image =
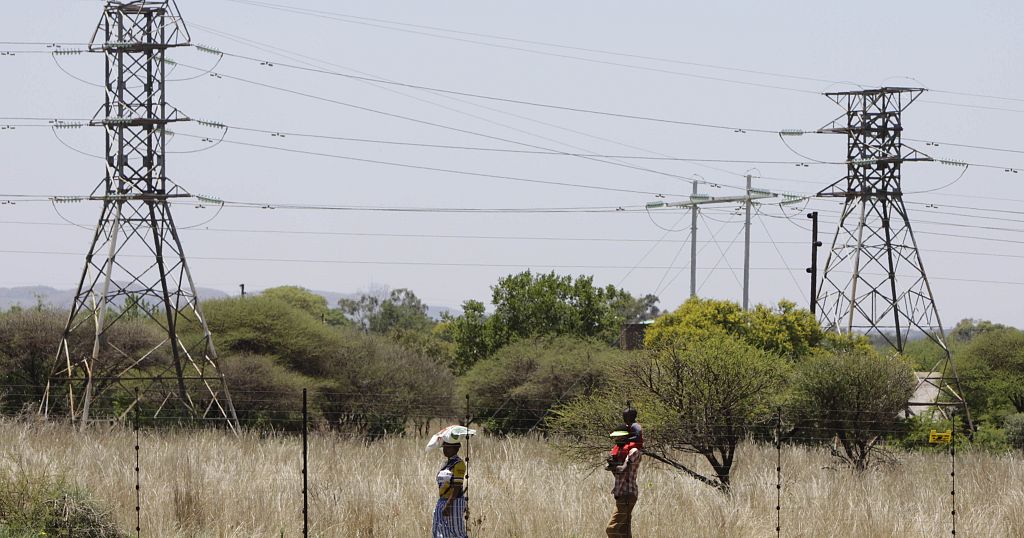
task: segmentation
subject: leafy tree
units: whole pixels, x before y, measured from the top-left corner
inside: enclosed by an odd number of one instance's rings
[[[1006,416],[1004,424],[1008,442],[1013,448],[1024,450],[1024,413],[1017,413],[1012,415]]]
[[[591,276],[558,275],[554,273],[538,274],[527,271],[501,278],[492,289],[493,315],[486,315],[484,304],[477,301],[465,301],[461,317],[446,316],[443,336],[455,345],[456,371],[463,371],[481,359],[517,340],[547,335],[564,335],[582,338],[595,338],[609,344],[617,341],[623,322],[633,320],[644,319],[657,314],[656,297],[651,295],[636,299],[627,292],[610,285],[603,287],[595,286]]]
[[[691,297],[674,311],[658,318],[646,331],[644,345],[650,349],[658,349],[678,341],[693,338],[701,338],[713,334],[721,334],[741,338],[746,334],[747,315],[737,303],[729,301]]]
[[[341,308],[330,308],[322,318],[325,324],[334,327],[350,327],[354,325],[352,321],[349,319]]]
[[[369,331],[369,318],[377,311],[382,300],[377,294],[363,294],[357,299],[353,299],[343,298],[338,301],[338,309],[352,321],[356,327],[364,331]]]
[[[646,332],[645,347],[657,348],[683,338],[699,338],[709,334],[723,334],[737,338],[762,349],[793,359],[806,355],[815,347],[833,343],[834,338],[826,334],[820,327],[814,316],[807,310],[797,308],[795,303],[785,300],[780,301],[777,306],[756,305],[753,310],[746,312],[735,302],[694,297],[684,302],[678,309],[657,319]]]
[[[986,320],[962,319],[946,335],[946,343],[949,350],[959,363],[962,359],[960,357],[965,353],[969,345],[976,337],[993,332],[997,333],[1013,329],[1004,325],[995,323]],[[915,370],[922,371],[929,371],[946,359],[946,350],[928,338],[919,338],[905,343],[903,355],[912,365]],[[877,345],[880,352],[888,352],[891,346],[883,341]]]
[[[929,371],[946,359],[947,351],[935,342],[929,338],[920,338],[905,343],[902,355],[916,371]],[[954,355],[959,355],[959,351],[963,346],[957,339],[947,338],[947,346]],[[880,353],[887,353],[892,350],[892,346],[886,342],[880,342],[874,347]]]
[[[807,310],[798,308],[796,304],[787,300],[780,300],[775,308],[759,304],[748,314],[749,324],[746,340],[756,346],[776,353],[791,359],[803,357],[825,341],[826,337],[814,315]]]
[[[474,416],[483,421],[487,429],[499,433],[521,433],[543,426],[543,421],[552,406],[579,396],[589,394],[609,383],[612,365],[624,359],[624,353],[600,342],[567,336],[545,336],[522,340],[501,349],[492,356],[477,363],[459,382],[459,392],[470,396]]]
[[[1003,331],[1011,328],[1007,326],[986,320],[963,319],[954,326],[950,331],[948,335],[948,340],[956,342],[965,343],[969,342],[979,335],[990,332],[997,331]]]
[[[737,446],[754,426],[768,421],[772,417],[775,400],[785,380],[787,364],[781,357],[754,347],[728,335],[713,333],[663,344],[656,350],[635,354],[607,389],[591,396],[579,398],[558,409],[553,423],[556,429],[578,440],[574,450],[578,455],[591,453],[596,446],[607,447],[607,431],[616,425],[618,412],[626,399],[631,399],[642,415],[645,428],[645,454],[719,490],[729,491]],[[699,453],[711,467],[712,473],[705,473],[683,462],[678,453]]]
[[[981,420],[989,420],[995,423],[1008,414],[1024,412],[1024,331],[1008,327],[994,327],[977,334],[961,349],[957,357],[958,373],[969,406]]]
[[[900,415],[913,393],[916,380],[909,365],[897,355],[884,356],[868,349],[856,349],[845,353],[819,351],[798,364],[793,385],[793,398],[788,415],[797,422],[799,432],[812,437],[835,436],[836,442],[832,449],[834,455],[858,470],[866,469],[886,433],[893,432],[900,419]]]
[[[344,299],[339,300],[339,308],[352,319],[364,330],[377,334],[386,334],[394,330],[428,331],[435,323],[427,314],[427,306],[410,290],[401,288],[387,292],[385,297],[378,294],[363,294],[358,300]]]
[[[489,319],[494,350],[519,338],[550,334],[569,335],[587,338],[595,337],[612,344],[618,337],[622,320],[611,306],[621,301],[621,296],[625,293],[613,286],[595,287],[591,276],[561,276],[554,273],[539,274],[527,271],[501,278],[492,289],[492,302],[495,308],[494,313]]]
[[[123,319],[137,320],[146,319],[152,316],[159,316],[160,314],[157,310],[156,306],[144,300],[143,295],[131,293],[127,295],[122,305],[120,314]]]
[[[480,301],[468,300],[463,303],[463,314],[456,317],[447,313],[443,314],[442,323],[439,327],[439,335],[453,345],[453,362],[452,371],[460,376],[477,362],[487,356],[494,347],[488,334],[487,317],[485,313],[485,306]]]
[[[369,327],[370,331],[379,334],[385,334],[394,330],[421,331],[429,330],[435,323],[427,314],[428,307],[410,290],[403,288],[391,291],[387,299],[382,302],[378,311],[375,316],[371,317]]]
[[[661,311],[656,305],[660,300],[656,295],[648,294],[641,297],[634,297],[628,293],[622,290],[615,290],[614,297],[611,301],[611,306],[616,316],[625,322],[630,323],[645,321],[657,318]]]

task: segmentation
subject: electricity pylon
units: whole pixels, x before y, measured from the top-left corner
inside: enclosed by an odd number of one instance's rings
[[[100,22],[90,42],[89,51],[105,55],[105,104],[90,125],[104,127],[106,138],[106,175],[90,198],[104,202],[41,406],[45,414],[64,406],[69,417],[84,428],[92,417],[113,415],[122,418],[140,403],[132,394],[134,388],[152,403],[155,416],[220,419],[237,429],[237,417],[217,357],[171,213],[171,200],[192,196],[167,178],[165,165],[166,125],[189,119],[165,101],[165,52],[170,48],[188,46],[190,37],[173,0],[106,2]],[[142,318],[160,328],[160,342],[140,352],[122,349],[107,340],[113,327],[132,317]],[[91,338],[91,346],[80,343]]]
[[[901,166],[903,162],[932,161],[931,157],[903,145],[901,114],[924,90],[918,88],[885,87],[878,89],[825,94],[846,111],[821,132],[845,134],[847,138],[847,175],[817,195],[844,198],[845,202],[828,256],[816,301],[820,321],[828,329],[843,333],[880,337],[901,353],[914,329],[942,348],[944,356],[919,383],[917,395],[927,394],[927,402],[910,402],[911,409],[946,404],[966,406],[932,293],[903,199],[901,183]]]

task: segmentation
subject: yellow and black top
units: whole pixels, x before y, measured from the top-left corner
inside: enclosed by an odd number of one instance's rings
[[[462,486],[466,475],[466,462],[456,455],[449,458],[437,475],[437,479],[439,490],[439,496],[444,497],[448,495],[453,485],[457,485]]]

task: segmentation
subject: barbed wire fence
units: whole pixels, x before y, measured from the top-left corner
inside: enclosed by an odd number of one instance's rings
[[[136,536],[143,536],[145,482],[148,447],[161,441],[156,437],[165,432],[207,430],[222,431],[227,435],[252,435],[262,440],[276,438],[296,438],[296,466],[294,482],[284,488],[294,491],[295,521],[282,523],[304,537],[310,536],[310,493],[317,481],[326,478],[313,475],[309,462],[318,456],[310,447],[309,438],[314,435],[329,441],[332,436],[338,441],[406,435],[406,426],[413,425],[417,436],[432,424],[457,423],[469,426],[475,421],[480,429],[487,416],[486,409],[472,409],[467,397],[464,413],[460,415],[452,405],[411,401],[405,409],[374,408],[371,404],[378,400],[378,395],[355,391],[331,392],[304,388],[295,394],[279,391],[237,391],[234,396],[247,402],[251,408],[239,408],[240,433],[232,434],[228,424],[223,418],[197,419],[190,414],[168,412],[149,417],[145,412],[147,393],[134,389],[135,401],[125,421],[96,420],[89,431],[122,431],[129,434],[132,456],[127,462],[133,476],[134,518]],[[750,441],[771,447],[774,453],[774,480],[773,531],[776,536],[786,536],[787,520],[799,525],[799,515],[786,518],[786,501],[787,469],[784,465],[784,450],[801,446],[827,444],[836,434],[835,429],[816,425],[807,425],[788,433],[784,431],[785,419],[781,408],[775,411],[767,423],[741,424],[742,441]],[[944,517],[948,517],[951,536],[956,534],[960,508],[957,501],[957,432],[956,420],[952,420],[950,429],[943,432],[932,431],[929,437],[933,444],[946,446],[949,469],[948,478],[950,511]],[[550,399],[519,398],[513,410],[533,412],[535,417],[503,417],[506,422],[536,425],[550,409]],[[889,421],[862,419],[862,423],[873,427],[861,428],[861,432],[885,438],[905,434],[907,430],[892,426]],[[37,387],[8,386],[0,394],[0,401],[25,399],[37,394]],[[384,418],[386,423],[403,425],[395,430],[371,434],[365,423],[374,416]],[[321,402],[346,402],[348,409],[310,412],[310,399]],[[84,529],[74,528],[70,512],[73,501],[65,498],[64,511],[67,537]],[[769,434],[764,440],[755,439],[750,432],[767,427]],[[5,419],[31,421],[35,419],[30,413]],[[489,409],[493,412],[508,408],[509,400]],[[59,423],[65,420],[62,416],[50,416],[48,423]],[[731,425],[708,423],[710,427]],[[396,421],[392,415],[401,415],[401,421]],[[935,491],[944,493],[945,489],[936,487]],[[528,405],[539,401],[545,405]]]

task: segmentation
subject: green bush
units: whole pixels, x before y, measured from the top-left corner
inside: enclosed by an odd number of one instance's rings
[[[930,444],[929,437],[931,432],[945,432],[951,430],[953,426],[953,420],[939,417],[937,413],[935,418],[925,415],[913,416],[904,422],[903,427],[906,432],[894,439],[895,445],[906,449],[941,452],[949,449],[947,444]],[[959,417],[955,417],[956,434],[955,439],[957,449],[966,448],[969,444],[963,420]]]
[[[333,372],[316,397],[325,418],[332,427],[352,430],[371,437],[404,432],[408,422],[420,428],[429,418],[450,417],[454,414],[452,403],[455,386],[454,376],[443,366],[398,344],[384,336],[366,335],[354,331],[349,333],[352,340],[337,371]]]
[[[210,328],[222,354],[261,355],[253,364],[270,377],[262,388],[246,378],[245,366],[224,365],[229,373],[233,367],[244,388],[231,388],[239,415],[262,417],[294,416],[302,384],[310,387],[315,416],[331,428],[350,431],[374,437],[387,433],[402,433],[409,422],[425,421],[427,416],[446,417],[451,415],[454,378],[446,367],[383,336],[367,335],[353,328],[328,326],[289,303],[272,297],[257,296],[209,301],[203,304]],[[245,391],[271,391],[271,400],[280,398],[281,402],[259,402],[259,395],[248,398]],[[277,409],[267,409],[265,405],[274,405]],[[273,427],[287,427],[284,422]]]
[[[836,450],[836,455],[849,465],[862,470],[870,464],[873,453],[888,433],[893,431],[914,390],[915,378],[909,365],[900,356],[883,356],[869,349],[857,349],[841,353],[819,351],[797,365],[793,383],[791,399],[787,416],[796,424],[801,436],[828,439],[837,435],[842,452]]]
[[[296,431],[301,429],[302,409],[302,390],[306,388],[315,391],[321,382],[288,369],[272,357],[260,355],[233,355],[221,358],[220,366],[232,395],[232,400],[240,422],[244,427],[276,429]]]
[[[1010,447],[1006,430],[998,428],[989,424],[982,424],[974,434],[971,443],[972,448],[992,452],[1002,452],[1008,450]]]
[[[729,301],[694,297],[689,299],[674,311],[659,317],[646,332],[644,346],[651,349],[672,345],[681,340],[699,339],[712,335],[728,335],[760,349],[794,360],[807,355],[815,348],[823,346],[833,347],[842,342],[833,335],[822,330],[814,316],[808,310],[799,308],[792,302],[782,299],[776,306],[758,305],[746,312],[736,303]]]
[[[342,330],[328,326],[292,304],[274,297],[255,296],[255,297],[221,299],[203,302],[203,307],[207,322],[219,350],[223,353],[253,354],[274,356],[297,372],[312,376],[322,376],[330,373],[336,365],[339,354],[350,343]]]
[[[306,313],[317,320],[322,320],[329,310],[328,304],[325,298],[310,291],[305,288],[297,286],[280,286],[263,290],[260,294],[261,297],[277,299],[285,302],[294,307]]]
[[[994,422],[999,422],[1005,417],[1011,414],[1024,412],[1024,331],[1013,328],[998,328],[986,331],[974,337],[965,347],[958,366],[962,387],[973,413],[981,420],[987,418]]]
[[[1006,434],[1008,444],[1017,449],[1024,449],[1024,413],[1017,413],[1006,417],[1004,421],[1004,430]]]
[[[439,364],[445,365],[457,374],[462,373],[455,370],[457,365],[454,354],[454,345],[440,336],[444,329],[439,324],[429,331],[405,329],[395,329],[388,332],[386,336],[409,350],[429,358]]]
[[[0,475],[0,536],[9,537],[70,536],[85,538],[119,538],[128,536],[116,528],[108,511],[103,510],[90,500],[85,492],[70,486],[62,479],[16,469],[12,472]]]
[[[721,490],[729,490],[737,446],[745,440],[752,426],[770,421],[790,366],[782,357],[723,334],[705,334],[702,338],[674,340],[673,345],[631,355],[622,369],[616,368],[614,380],[607,388],[577,399],[557,409],[551,422],[555,430],[571,439],[570,451],[585,459],[599,447],[608,448],[608,431],[619,422],[619,413],[627,398],[633,401],[645,430],[645,452],[691,477]],[[702,473],[689,462],[678,456],[683,453],[699,453],[714,471],[714,475]]]
[[[35,410],[42,398],[45,386],[56,363],[57,352],[69,312],[45,308],[11,311],[0,314],[0,388],[0,414],[14,414],[27,409]],[[122,319],[108,330],[106,336],[108,345],[102,349],[95,375],[99,378],[119,371],[133,362],[129,356],[141,357],[164,338],[157,326],[141,319]],[[92,351],[94,334],[89,323],[73,333],[69,343],[72,357],[89,356]],[[93,402],[93,409],[109,408],[115,395],[108,392]],[[166,361],[165,348],[148,355],[146,366]],[[64,402],[58,398],[51,402],[51,413],[61,414]],[[95,387],[98,394],[107,386],[102,381]]]
[[[485,421],[486,429],[501,433],[524,432],[541,426],[551,407],[576,397],[589,394],[609,383],[611,366],[625,359],[625,354],[600,342],[565,336],[531,338],[506,346],[490,357],[479,362],[459,381],[460,394],[469,394],[473,415]]]

